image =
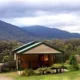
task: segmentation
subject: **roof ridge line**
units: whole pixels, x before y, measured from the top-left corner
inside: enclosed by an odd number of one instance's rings
[[[19,47],[11,51],[13,52],[18,51],[18,50],[26,47],[31,44],[35,43],[35,41],[31,42],[30,42]]]
[[[22,50],[17,52],[18,53],[22,53],[20,52],[26,51],[30,49],[33,48],[33,47],[38,45],[42,43],[43,42],[35,42],[34,44],[29,46],[26,48]],[[26,49],[27,49],[27,50],[26,50]]]

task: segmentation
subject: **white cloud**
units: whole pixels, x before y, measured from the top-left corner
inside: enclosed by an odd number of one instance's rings
[[[9,19],[5,19],[5,21],[10,23],[13,24],[17,25],[18,26],[25,26],[38,25],[49,26],[47,27],[57,28],[68,31],[73,32],[79,32],[80,34],[79,29],[80,31],[79,27],[80,23],[78,22],[80,22],[79,17],[74,14],[63,14],[49,15],[42,13],[42,15],[40,14],[39,16],[33,17],[29,17],[19,18],[15,18],[11,19],[13,18]]]
[[[80,0],[0,0],[0,19],[9,23],[19,26],[24,26],[37,25],[41,25],[51,27],[53,27],[72,32],[76,32],[80,33],[80,27],[79,29],[80,23]]]
[[[63,30],[68,31],[72,33],[80,33],[80,27],[78,26],[66,26],[61,29]]]

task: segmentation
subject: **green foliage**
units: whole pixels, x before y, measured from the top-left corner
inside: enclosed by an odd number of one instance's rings
[[[64,40],[56,39],[52,39],[54,40],[49,40],[43,41],[46,43],[50,45],[51,45],[51,46],[63,51],[64,53],[64,61],[68,60],[70,55],[74,52],[76,52],[76,54],[80,54],[80,46],[79,48],[80,44],[80,39],[68,39]],[[58,60],[59,59],[58,61],[61,61],[62,56],[59,56]],[[56,60],[55,59],[55,61],[56,61]]]
[[[16,70],[16,62],[14,61],[8,61],[10,62],[3,63],[1,66],[1,72],[7,72]]]
[[[72,70],[79,70],[79,66],[77,61],[75,55],[71,55],[69,59],[70,60],[70,64],[72,68]]]
[[[7,62],[11,60],[9,56],[8,55],[3,57],[3,62]]]
[[[3,62],[9,61],[13,61],[13,57],[12,52],[13,49],[20,45],[20,43],[15,41],[0,41],[0,60],[1,64]]]
[[[64,68],[70,71],[74,70],[73,69],[72,65],[68,64],[64,64]]]
[[[59,63],[55,63],[57,64],[54,64],[50,67],[55,68],[61,68],[63,65]]]
[[[69,59],[70,60],[70,64],[73,65],[77,63],[76,59],[74,55],[71,55]]]
[[[24,76],[29,76],[34,75],[34,71],[32,69],[28,69],[26,68],[21,75]]]
[[[78,46],[77,48],[76,46],[76,51],[79,56],[80,54],[80,46]]]
[[[67,60],[69,60],[69,55],[70,57],[73,53],[74,51],[76,55],[77,53],[79,56],[80,52],[80,39],[70,39],[64,40],[56,39],[52,39],[54,40],[49,40],[43,41],[46,43],[50,45],[51,45],[51,46],[63,51],[64,53],[64,62]],[[11,51],[15,48],[19,46],[20,45],[22,45],[18,42],[14,41],[0,41],[0,62],[4,62],[2,61],[6,62],[10,60],[11,61],[13,61],[13,56]],[[54,61],[55,64],[56,62],[59,63],[61,61],[63,61],[63,56],[61,53],[60,55],[56,55]],[[4,57],[9,56],[6,58]],[[71,62],[73,62],[72,60]]]
[[[40,75],[49,73],[53,73],[51,67],[46,67],[42,68],[39,68],[34,71],[35,74]]]
[[[45,75],[36,76],[32,76],[28,77],[24,76],[23,77],[17,74],[19,73],[15,72],[11,72],[4,74],[6,73],[0,74],[1,77],[2,75],[8,77],[12,77],[13,79],[14,80],[14,79],[17,80],[80,80],[80,71],[71,71],[69,72],[59,74]]]
[[[9,72],[11,70],[8,68],[4,68],[0,71],[3,72]]]
[[[35,74],[40,74],[38,75],[44,74],[44,70],[45,72],[46,68],[37,68],[39,69],[35,70]]]

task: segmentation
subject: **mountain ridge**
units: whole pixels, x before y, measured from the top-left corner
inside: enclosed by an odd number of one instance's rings
[[[37,25],[35,26],[21,27],[16,26],[9,23],[7,23],[3,21],[0,20],[0,40],[16,40],[22,42],[36,41],[39,40],[51,39],[55,38],[62,39],[77,38],[80,38],[80,34],[76,33],[72,33],[62,30],[61,30],[54,28],[50,28],[45,26],[41,26]]]
[[[29,40],[34,40],[34,36],[33,38],[32,36],[28,34],[28,32],[22,29],[17,26],[15,26],[13,25],[0,20],[0,40],[17,40],[23,42],[25,42]]]
[[[80,38],[80,34],[78,33],[71,33],[67,31],[62,30],[55,28],[51,28],[43,26],[36,25],[34,26],[23,27],[21,28],[29,32],[30,33],[34,34],[34,36],[41,37],[45,38],[43,37],[48,38],[59,38],[63,39],[74,38]]]

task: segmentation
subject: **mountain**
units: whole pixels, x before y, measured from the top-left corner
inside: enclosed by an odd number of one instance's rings
[[[21,28],[26,31],[27,31],[37,37],[50,39],[53,38],[67,39],[72,38],[80,38],[80,34],[76,33],[72,33],[65,31],[54,28],[49,28],[44,26],[34,25],[36,26],[23,27]]]
[[[28,32],[18,27],[8,23],[4,22],[0,20],[0,40],[17,40],[23,42],[25,42],[30,41],[36,39],[34,37],[30,36]]]
[[[63,39],[74,38],[80,38],[80,34],[76,33],[70,33],[66,31],[61,30],[54,28],[49,28],[44,26],[40,26],[36,25],[36,26],[23,27],[21,28],[11,24],[5,22],[0,20],[0,40],[16,40],[22,42],[26,42],[36,40],[42,39],[40,40],[45,39],[59,38]]]

